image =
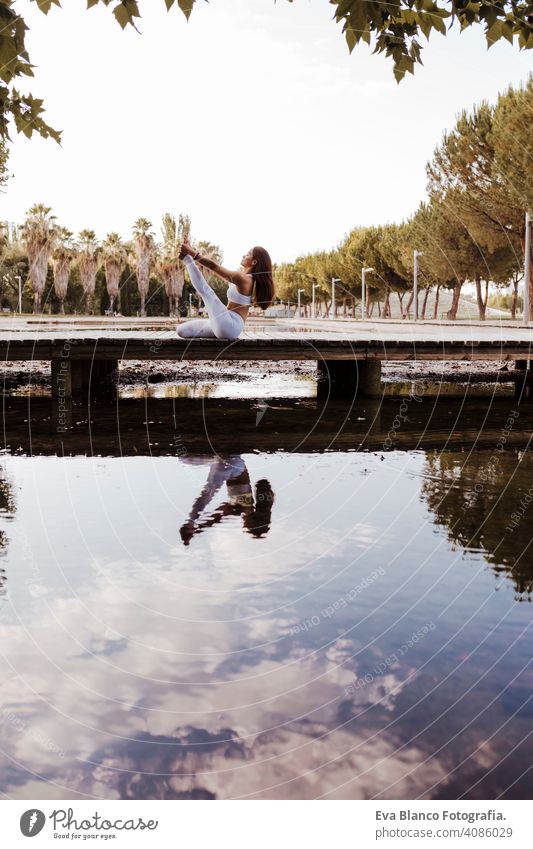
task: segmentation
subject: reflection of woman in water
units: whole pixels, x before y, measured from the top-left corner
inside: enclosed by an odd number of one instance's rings
[[[212,461],[207,481],[192,507],[187,522],[180,528],[180,534],[184,544],[188,545],[193,536],[218,523],[228,516],[242,516],[245,531],[258,538],[269,532],[274,494],[268,481],[264,479],[257,481],[254,495],[245,462],[240,455],[228,455],[223,457],[217,455]],[[228,498],[224,502],[201,521],[197,522],[198,518],[224,483],[226,483]]]

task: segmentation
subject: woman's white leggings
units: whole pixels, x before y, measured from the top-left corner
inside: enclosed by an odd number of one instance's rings
[[[244,327],[244,318],[237,312],[229,309],[222,302],[207,282],[199,269],[190,255],[186,255],[184,261],[187,267],[191,281],[194,287],[203,300],[210,319],[198,319],[190,321],[178,326],[177,333],[182,338],[192,338],[196,337],[225,339],[232,340],[237,339]]]

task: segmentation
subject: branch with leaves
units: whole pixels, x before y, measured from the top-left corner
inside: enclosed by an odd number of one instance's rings
[[[394,74],[398,82],[408,73],[414,73],[415,65],[422,64],[420,36],[428,40],[433,30],[444,35],[456,21],[461,31],[475,25],[484,27],[488,48],[503,38],[523,49],[533,48],[533,4],[526,0],[424,0],[328,0],[334,7],[333,19],[341,25],[350,53],[361,41],[374,47],[374,53],[383,53],[392,59]],[[9,122],[14,122],[16,131],[30,137],[35,132],[46,138],[50,137],[60,143],[61,133],[47,124],[43,117],[43,100],[28,94],[21,94],[12,85],[17,78],[34,76],[32,64],[25,45],[25,36],[28,28],[23,18],[14,8],[14,0],[0,0],[0,138],[9,139]],[[102,4],[109,8],[122,29],[131,26],[136,29],[141,16],[138,0],[87,0],[87,9]],[[176,5],[188,20],[195,5],[199,0],[163,0],[168,12]],[[60,0],[32,0],[45,15],[53,6],[60,6]]]

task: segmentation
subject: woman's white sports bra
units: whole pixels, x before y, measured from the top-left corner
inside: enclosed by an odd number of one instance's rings
[[[252,302],[252,295],[245,295],[239,292],[235,284],[231,282],[228,286],[227,293],[228,303],[231,302],[244,306],[250,306]]]

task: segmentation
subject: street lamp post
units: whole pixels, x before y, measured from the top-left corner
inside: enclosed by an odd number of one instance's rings
[[[335,320],[336,316],[336,304],[335,289],[335,285],[337,282],[341,282],[341,278],[334,278],[333,276],[332,281],[332,294],[331,313],[330,318]]]
[[[297,311],[298,317],[302,318],[301,317],[301,293],[306,291],[304,290],[306,289],[298,289],[298,294],[297,292],[298,298],[298,306]]]
[[[22,293],[21,276],[16,276],[16,278],[15,278],[18,282],[18,310],[19,314],[22,314]]]
[[[527,324],[529,321],[530,315],[529,292],[529,286],[531,270],[531,221],[529,212],[526,212],[525,221],[525,252],[524,273],[523,322]]]
[[[366,319],[366,282],[365,277],[366,273],[371,273],[374,269],[372,268],[362,268],[362,291],[361,314],[362,320]]]
[[[192,293],[189,293],[189,316],[192,317]]]
[[[413,254],[414,258],[413,290],[414,321],[418,320],[418,257],[423,256],[423,252],[418,251],[414,250]]]
[[[312,286],[312,318],[315,319],[316,317],[316,310],[315,291],[318,287],[319,289],[319,284],[313,283]]]

